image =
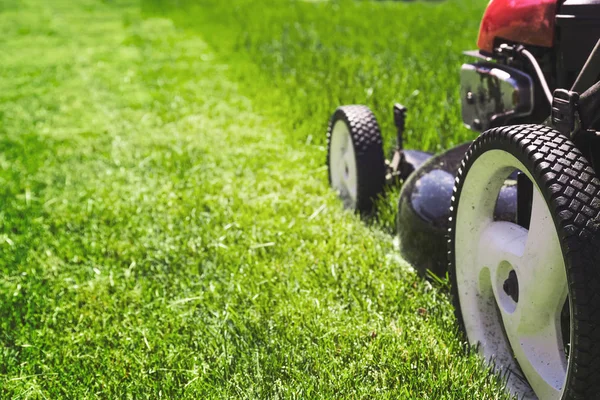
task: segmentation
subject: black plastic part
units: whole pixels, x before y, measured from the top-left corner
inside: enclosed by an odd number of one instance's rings
[[[533,196],[533,184],[527,176],[520,171],[517,175],[517,208],[516,223],[526,229],[529,229],[531,216],[531,211]]]
[[[598,82],[580,96],[578,108],[582,129],[588,129],[594,127],[600,118],[600,82]]]
[[[560,14],[577,14],[577,10],[582,16],[587,15],[590,17],[600,17],[600,10],[596,9],[595,10],[595,6],[600,5],[600,0],[563,0],[560,9]]]
[[[556,87],[572,88],[579,74],[600,37],[600,0],[568,0],[561,4],[556,18],[557,24],[556,38],[557,46],[557,55],[556,60],[558,73]],[[591,78],[597,80],[598,76]]]
[[[465,153],[471,144],[465,143],[436,156],[430,158],[407,179],[400,192],[397,220],[397,229],[400,240],[400,250],[403,257],[413,265],[422,276],[426,276],[427,270],[438,276],[445,276],[447,269],[447,258],[446,237],[451,200],[457,171]],[[501,191],[496,206],[495,218],[499,220],[516,222],[517,192],[516,184],[504,186]]]
[[[554,128],[563,134],[569,136],[575,130],[578,107],[580,97],[578,93],[562,89],[555,89],[552,104],[551,118]]]
[[[402,150],[402,158],[399,167],[399,173],[400,179],[404,181],[409,178],[412,173],[419,168],[433,156],[431,153],[429,153],[417,150]]]

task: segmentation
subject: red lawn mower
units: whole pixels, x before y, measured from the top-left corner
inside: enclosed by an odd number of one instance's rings
[[[406,110],[400,103],[393,106],[397,133],[397,145],[390,160],[385,160],[380,127],[368,107],[355,105],[338,107],[330,120],[328,134],[329,181],[347,207],[363,214],[372,212],[375,199],[383,193],[386,185],[402,182],[397,218],[401,252],[421,273],[449,274],[457,318],[469,343],[506,378],[507,390],[521,398],[558,399],[600,399],[600,181],[597,176],[600,160],[600,0],[491,0],[482,21],[477,50],[464,53],[480,60],[462,65],[460,92],[464,125],[483,134],[473,141],[436,156],[419,151],[403,149],[402,140]]]

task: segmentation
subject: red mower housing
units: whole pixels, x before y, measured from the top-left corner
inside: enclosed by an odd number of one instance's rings
[[[552,47],[554,43],[555,24],[557,9],[557,0],[492,0],[489,4],[482,20],[478,41],[478,46],[481,51],[492,54],[496,42],[499,38],[512,42],[543,47]]]

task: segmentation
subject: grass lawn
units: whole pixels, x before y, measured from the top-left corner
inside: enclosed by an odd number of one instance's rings
[[[136,1],[0,0],[0,398],[107,398],[381,398],[430,399],[503,398],[501,383],[482,367],[476,356],[464,352],[444,283],[430,284],[419,278],[399,256],[392,236],[394,194],[382,202],[380,221],[368,224],[343,209],[327,185],[323,136],[328,116],[339,103],[366,103],[375,109],[391,143],[391,102],[400,100],[410,107],[408,146],[439,150],[473,136],[460,125],[457,92],[460,50],[472,48],[484,2],[471,0],[425,3],[330,1],[168,0]]]

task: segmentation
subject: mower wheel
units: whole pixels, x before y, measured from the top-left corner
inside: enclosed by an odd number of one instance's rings
[[[457,178],[452,199],[449,233],[449,272],[457,318],[470,344],[476,346],[483,359],[494,364],[507,379],[507,389],[519,398],[560,399],[592,399],[600,393],[600,201],[599,194],[600,183],[589,163],[569,139],[548,127],[537,125],[520,125],[491,129],[475,140],[463,159]],[[507,176],[517,170],[521,171],[533,184],[529,230],[515,223],[494,220],[494,209],[498,196]]]
[[[369,213],[373,209],[374,201],[383,191],[385,183],[385,177],[386,169],[381,132],[375,117],[368,107],[360,105],[349,105],[338,108],[330,119],[327,134],[327,143],[328,147],[327,160],[330,184],[343,201],[346,208],[355,210],[363,214]]]

